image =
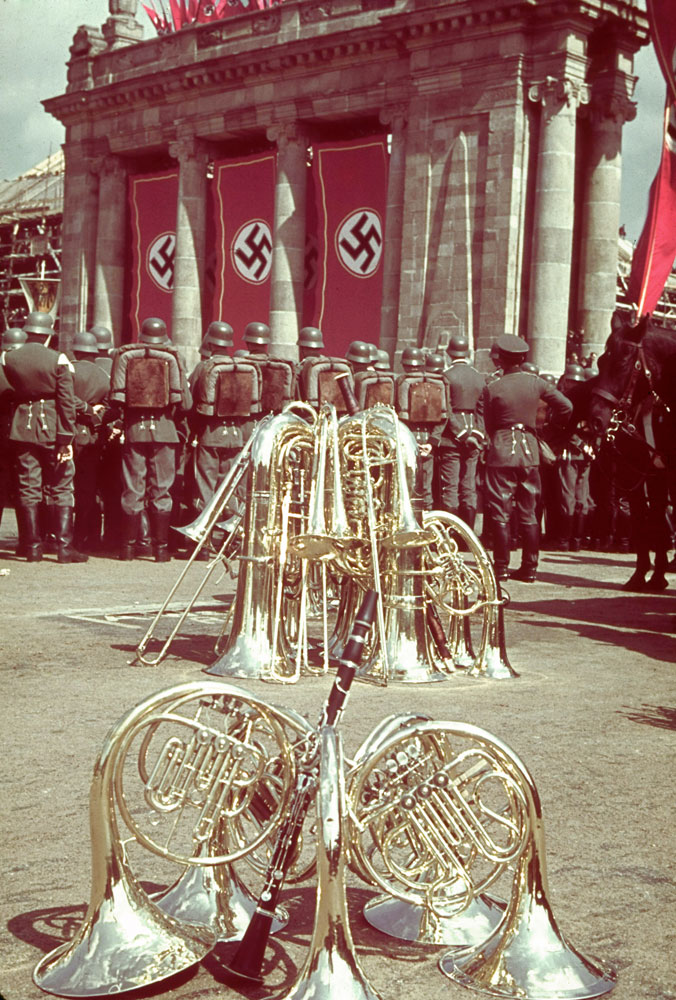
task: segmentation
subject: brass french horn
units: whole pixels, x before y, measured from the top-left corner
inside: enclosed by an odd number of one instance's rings
[[[283,820],[288,797],[295,781],[295,756],[288,726],[303,740],[296,715],[292,718],[230,684],[206,682],[184,684],[155,694],[131,710],[111,729],[95,766],[90,795],[90,823],[92,858],[92,880],[89,908],[74,939],[51,952],[38,963],[32,978],[42,990],[62,996],[103,996],[142,987],[164,979],[200,961],[214,946],[217,934],[212,927],[177,919],[149,898],[134,875],[129,859],[130,848],[145,848],[163,858],[192,868],[225,865],[262,847]],[[184,903],[189,892],[184,884],[181,891]]]

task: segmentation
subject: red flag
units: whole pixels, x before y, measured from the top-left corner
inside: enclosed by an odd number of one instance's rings
[[[627,292],[630,301],[636,303],[638,316],[652,313],[659,299],[676,260],[676,0],[647,0],[653,42],[667,85],[667,96],[664,117],[663,146],[660,164],[650,190],[647,218],[635,249]]]
[[[272,251],[276,165],[275,153],[270,152],[215,162],[213,193],[214,236],[217,255],[212,318],[229,322],[235,331],[235,343],[237,347],[246,324],[252,321],[268,322],[270,307],[270,274]]]
[[[151,175],[132,175],[129,179],[129,199],[131,212],[132,288],[130,315],[133,341],[137,339],[140,325],[145,318],[156,317],[163,319],[171,330],[177,199],[178,195],[178,171],[174,169]]]
[[[307,217],[306,264],[306,292],[304,302],[304,325],[318,326],[323,330],[327,353],[341,356],[354,339],[377,341],[379,337],[383,279],[382,268],[388,163],[385,137],[374,136],[340,143],[323,143],[315,145]],[[312,286],[313,264],[316,259],[316,284]],[[312,232],[313,221],[316,217],[316,231]]]

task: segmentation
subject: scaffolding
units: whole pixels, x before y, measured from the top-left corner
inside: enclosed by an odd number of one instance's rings
[[[36,295],[41,287],[48,289],[47,300],[54,300],[54,291],[58,286],[61,270],[61,232],[63,208],[64,173],[64,154],[59,150],[16,179],[0,181],[0,307],[3,327],[19,324],[32,305],[26,293]],[[45,308],[45,304],[35,301],[35,308]]]

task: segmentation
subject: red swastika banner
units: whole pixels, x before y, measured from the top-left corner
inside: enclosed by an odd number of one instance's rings
[[[212,209],[212,221],[216,254],[212,319],[228,322],[235,332],[235,347],[243,347],[242,335],[245,327],[251,321],[268,323],[270,307],[270,282],[276,170],[275,154],[270,152],[238,158],[216,161],[214,169]]]
[[[303,324],[320,327],[324,334],[326,354],[343,356],[349,344],[356,339],[377,343],[379,339],[383,281],[384,226],[387,192],[388,158],[385,137],[375,136],[350,141],[321,143],[314,146],[314,154],[308,193],[306,255],[306,279]]]
[[[133,175],[129,178],[129,198],[131,218],[132,276],[130,315],[132,340],[137,341],[141,323],[148,317],[158,317],[164,320],[171,336],[172,298],[176,236],[176,219],[178,188],[178,169],[153,174]]]

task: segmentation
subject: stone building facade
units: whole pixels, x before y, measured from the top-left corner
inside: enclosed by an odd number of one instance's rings
[[[71,46],[66,94],[46,101],[44,106],[67,127],[61,326],[64,341],[93,322],[111,325],[117,338],[129,336],[125,284],[126,251],[125,194],[128,173],[148,162],[179,166],[172,337],[190,359],[196,354],[208,316],[203,315],[206,192],[210,161],[233,150],[277,147],[270,318],[275,354],[295,356],[304,268],[306,162],[308,143],[343,127],[388,130],[390,139],[380,344],[395,358],[406,345],[443,346],[454,329],[467,333],[480,358],[503,332],[525,336],[542,371],[562,371],[569,329],[582,329],[584,350],[601,351],[615,303],[622,125],[633,116],[633,56],[648,39],[647,18],[636,0],[289,0],[281,5],[144,41],[137,0],[109,0],[110,16],[101,28],[79,27]]]

